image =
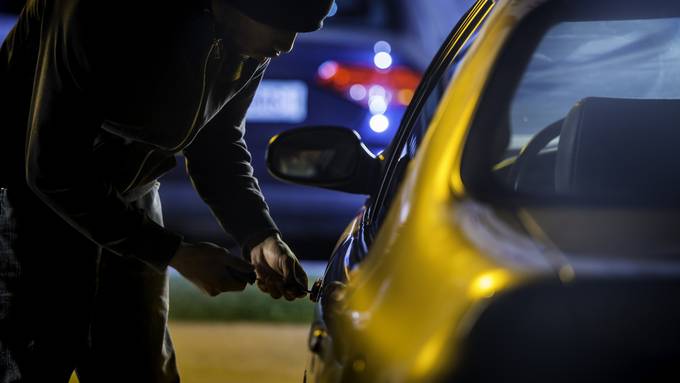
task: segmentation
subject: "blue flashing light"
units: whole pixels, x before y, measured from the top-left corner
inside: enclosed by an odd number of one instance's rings
[[[384,52],[390,54],[392,49],[391,46],[388,42],[384,41],[379,41],[374,44],[374,53],[378,54],[376,53]]]
[[[379,52],[375,54],[374,59],[374,63],[377,68],[385,70],[391,67],[393,63],[393,59],[390,53],[384,52]]]
[[[390,123],[389,119],[383,114],[377,114],[372,116],[369,122],[369,125],[372,130],[377,133],[382,133],[386,131],[389,127]]]

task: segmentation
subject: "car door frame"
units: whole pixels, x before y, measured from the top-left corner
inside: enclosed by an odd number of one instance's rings
[[[368,230],[361,230],[367,234],[363,241],[369,246],[377,233],[380,225],[377,221],[378,213],[385,202],[391,181],[397,167],[398,159],[398,151],[405,143],[412,133],[425,104],[450,66],[456,61],[468,41],[480,27],[495,4],[496,0],[478,0],[460,19],[438,51],[424,75],[422,80],[417,89],[412,100],[403,117],[397,132],[391,143],[381,156],[387,159],[375,196],[371,196],[362,223],[363,228],[372,228]]]
[[[369,196],[364,208],[354,222],[357,227],[353,230],[348,230],[338,243],[330,257],[319,292],[320,300],[315,304],[314,319],[310,330],[308,346],[312,354],[310,372],[318,376],[317,364],[323,363],[326,369],[331,369],[337,372],[342,369],[342,362],[331,349],[335,348],[333,335],[324,318],[325,302],[324,297],[329,295],[328,287],[338,283],[345,283],[352,266],[361,262],[366,256],[373,240],[378,231],[380,224],[377,220],[377,213],[385,202],[387,191],[394,175],[398,159],[398,149],[402,147],[412,132],[425,104],[447,70],[454,62],[461,52],[470,38],[477,30],[495,4],[495,0],[478,0],[461,18],[451,31],[428,67],[401,122],[398,130],[390,145],[381,155],[386,161],[374,196]],[[320,371],[325,380],[335,372]],[[307,381],[307,370],[304,379]]]

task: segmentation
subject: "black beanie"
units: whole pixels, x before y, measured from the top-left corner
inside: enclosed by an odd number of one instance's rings
[[[334,0],[227,0],[225,1],[249,17],[259,22],[284,30],[296,32],[309,32],[317,30],[322,27],[324,18],[327,16],[333,4]]]

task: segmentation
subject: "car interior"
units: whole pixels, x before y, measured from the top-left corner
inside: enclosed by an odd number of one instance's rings
[[[675,147],[680,140],[680,130],[675,127],[680,118],[680,100],[650,99],[627,99],[588,97],[575,104],[565,118],[551,124],[536,134],[517,155],[497,168],[496,175],[518,192],[536,196],[536,200],[561,201],[552,203],[523,206],[554,246],[566,253],[595,256],[612,255],[622,258],[669,259],[680,250],[680,230],[677,225],[678,207],[680,192],[680,158]]]
[[[537,10],[518,29],[498,59],[497,70],[489,77],[487,89],[464,150],[462,172],[463,180],[470,194],[500,211],[511,212],[502,218],[530,236],[547,240],[549,246],[570,255],[636,259],[667,259],[680,252],[680,229],[676,223],[680,208],[680,158],[675,147],[680,140],[680,130],[675,126],[680,120],[680,95],[677,84],[680,56],[672,54],[680,44],[680,8],[669,3],[657,8],[646,7],[636,2],[627,2],[619,8],[620,14],[612,15],[607,1],[592,7],[586,2],[556,2]],[[518,215],[519,210],[529,214]]]
[[[680,120],[680,100],[656,100],[589,97],[578,102],[564,118],[538,132],[518,155],[512,165],[499,170],[499,176],[508,178],[515,190],[522,191],[536,190],[575,197],[596,198],[644,200],[651,198],[673,198],[680,195],[680,182],[677,177],[680,172],[680,158],[677,154],[677,144],[680,140],[680,129],[675,128]]]

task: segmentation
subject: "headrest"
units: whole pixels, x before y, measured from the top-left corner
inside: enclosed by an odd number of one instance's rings
[[[555,180],[557,193],[582,197],[602,197],[647,198],[653,195],[671,195],[680,197],[680,100],[656,100],[597,98],[584,98],[571,109],[564,121],[558,147]]]

